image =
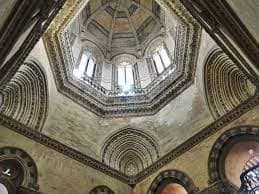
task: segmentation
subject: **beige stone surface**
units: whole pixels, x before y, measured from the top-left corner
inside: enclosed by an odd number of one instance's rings
[[[241,0],[227,0],[230,6],[238,17],[239,17],[241,21],[245,26],[258,43],[259,43],[259,27],[258,23],[259,7],[259,1],[257,0],[245,0],[247,1]]]
[[[17,1],[18,0],[0,0],[0,19],[1,17],[0,22],[0,31],[6,21]]]
[[[207,56],[210,51],[215,45],[214,41],[209,37],[207,33],[203,30],[200,48],[197,64],[195,83],[187,89],[180,95],[173,100],[156,114],[152,116],[129,117],[106,119],[100,118],[63,95],[58,92],[55,83],[43,42],[41,39],[31,53],[30,57],[40,62],[44,67],[48,79],[49,95],[49,109],[47,118],[44,126],[42,132],[47,135],[96,159],[100,159],[101,149],[105,140],[111,133],[120,128],[130,125],[139,128],[143,128],[151,132],[158,139],[161,150],[161,156],[168,152],[178,145],[182,143],[189,138],[212,122],[213,119],[206,103],[203,84],[203,67]]]
[[[0,127],[0,146],[15,146],[24,149],[29,154],[30,154],[35,161],[37,165],[39,173],[39,183],[41,187],[41,191],[47,194],[68,194],[75,193],[79,194],[87,193],[95,186],[104,184],[113,189],[115,193],[122,194],[131,193],[131,188],[123,183],[115,179],[95,170],[44,146],[18,134],[4,127]],[[166,165],[138,184],[134,187],[133,192],[135,194],[142,194],[146,193],[150,185],[159,172],[169,169],[175,169],[183,171],[189,175],[197,186],[201,189],[205,188],[208,184],[208,172],[207,168],[209,153],[216,139],[225,131],[233,127],[243,125],[259,125],[259,105],[253,109],[202,142],[187,152]]]
[[[68,98],[58,92],[55,83],[46,52],[45,53],[45,48],[42,40],[40,40],[36,46],[30,54],[29,58],[31,58],[39,62],[43,67],[46,73],[47,78],[48,82],[49,96],[49,108],[46,121],[42,131],[45,134],[69,146],[93,157],[98,157],[98,146],[96,143],[99,136],[98,129],[99,121],[98,123],[99,118],[91,112],[85,109]]]
[[[198,188],[201,190],[208,186],[208,159],[210,151],[214,143],[221,134],[225,131],[234,127],[244,125],[259,125],[259,105],[245,114],[214,134],[182,155],[160,169],[156,172],[151,175],[144,180],[137,184],[133,191],[134,194],[142,194],[146,193],[148,189],[152,182],[158,174],[162,171],[170,169],[175,169],[180,170],[188,174]]]
[[[119,181],[96,170],[86,166],[76,161],[42,145],[31,140],[8,129],[4,127],[0,126],[0,147],[6,146],[10,146],[17,147],[22,149],[30,155],[36,163],[38,170],[38,182],[40,186],[40,191],[45,194],[86,194],[95,187],[101,185],[105,185],[112,189],[116,194],[127,194],[131,193],[131,187]]]
[[[112,131],[125,126],[130,125],[135,127],[147,129],[152,133],[158,138],[162,153],[160,154],[162,155],[166,153],[189,138],[212,122],[214,120],[210,112],[206,103],[203,82],[203,68],[207,55],[211,49],[215,47],[215,43],[211,39],[205,31],[203,31],[199,57],[198,57],[196,74],[195,83],[174,99],[167,105],[156,114],[151,116],[120,118],[104,119],[100,119],[100,129]],[[102,144],[104,140],[104,137],[100,137],[101,142],[99,143]]]

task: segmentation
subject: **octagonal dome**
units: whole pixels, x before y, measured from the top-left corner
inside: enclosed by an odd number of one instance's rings
[[[105,58],[109,60],[116,55],[126,53],[130,53],[140,58],[144,51],[145,44],[148,40],[150,34],[157,34],[161,29],[164,23],[160,19],[162,15],[160,7],[155,1],[144,1],[142,5],[139,0],[101,0],[95,1],[91,0],[82,11],[81,16],[81,21],[82,27],[81,29],[82,37],[93,40],[103,52]],[[72,28],[71,33],[77,34]]]
[[[185,9],[167,1],[143,0],[91,0],[86,2],[82,9],[74,9],[69,21],[66,21],[68,16],[58,18],[58,26],[52,25],[45,35],[45,40],[59,91],[93,112],[103,117],[149,115],[154,114],[190,85],[193,81],[200,33],[200,27]]]

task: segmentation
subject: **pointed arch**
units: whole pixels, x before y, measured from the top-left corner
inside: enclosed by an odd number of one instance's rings
[[[212,114],[214,118],[218,118],[224,115],[243,102],[253,95],[255,91],[256,87],[252,84],[248,78],[236,64],[220,49],[216,48],[210,53],[205,63],[204,70],[204,80],[205,92],[208,105]]]
[[[103,162],[112,167],[130,176],[135,175],[150,165],[159,158],[160,153],[159,148],[158,142],[154,136],[145,130],[141,129],[137,129],[129,126],[118,130],[108,137],[106,139],[101,152],[101,158]]]

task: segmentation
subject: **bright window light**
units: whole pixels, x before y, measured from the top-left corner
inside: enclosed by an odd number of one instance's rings
[[[155,53],[154,58],[155,63],[158,73],[162,73],[164,71],[164,67],[160,57],[157,53],[156,55]]]
[[[119,68],[118,66],[118,85],[123,86],[125,85],[125,75],[124,66],[120,66]]]
[[[77,78],[81,78],[84,73],[87,63],[88,59],[88,56],[84,54],[83,54],[79,65],[77,69],[75,69],[73,73]]]
[[[167,67],[171,64],[171,63],[170,59],[165,49],[161,49],[160,52],[161,57],[166,68]]]
[[[120,95],[126,96],[130,95],[134,95],[134,92],[132,90],[134,83],[133,72],[132,65],[130,65],[126,63],[122,63],[122,65],[118,67],[118,85],[119,85],[122,92]]]
[[[87,73],[86,71],[87,76],[92,77],[93,77],[95,66],[95,64],[93,60],[91,59],[90,58],[88,64],[87,69]]]
[[[134,83],[133,74],[132,67],[133,66],[129,65],[127,66],[126,67],[126,84],[129,85],[133,85]]]

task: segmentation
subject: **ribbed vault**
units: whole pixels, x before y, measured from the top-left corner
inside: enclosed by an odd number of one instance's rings
[[[102,152],[102,161],[108,165],[130,176],[134,175],[138,173],[150,165],[159,158],[159,147],[156,139],[145,131],[129,127],[124,128],[113,134],[107,139],[103,147]]]
[[[0,111],[18,121],[32,128],[39,130],[41,129],[44,123],[46,117],[47,107],[47,101],[48,97],[47,86],[46,78],[44,73],[37,63],[31,61],[29,62],[25,62],[16,73],[9,83],[2,89],[0,93],[2,97],[2,104],[0,108]]]
[[[143,51],[143,44],[149,35],[158,32],[163,25],[161,18],[161,10],[159,5],[153,0],[145,0],[140,2],[140,0],[90,0],[89,2],[83,11],[81,16],[82,20],[82,24],[83,34],[87,35],[91,34],[95,36],[97,44],[104,48],[104,54],[108,59],[120,53],[130,53],[140,57]]]
[[[215,49],[209,56],[206,62],[205,66],[204,79],[205,85],[206,95],[210,110],[215,118],[222,116],[246,100],[255,93],[255,86],[250,82],[248,78],[238,67],[223,51],[219,49]]]

